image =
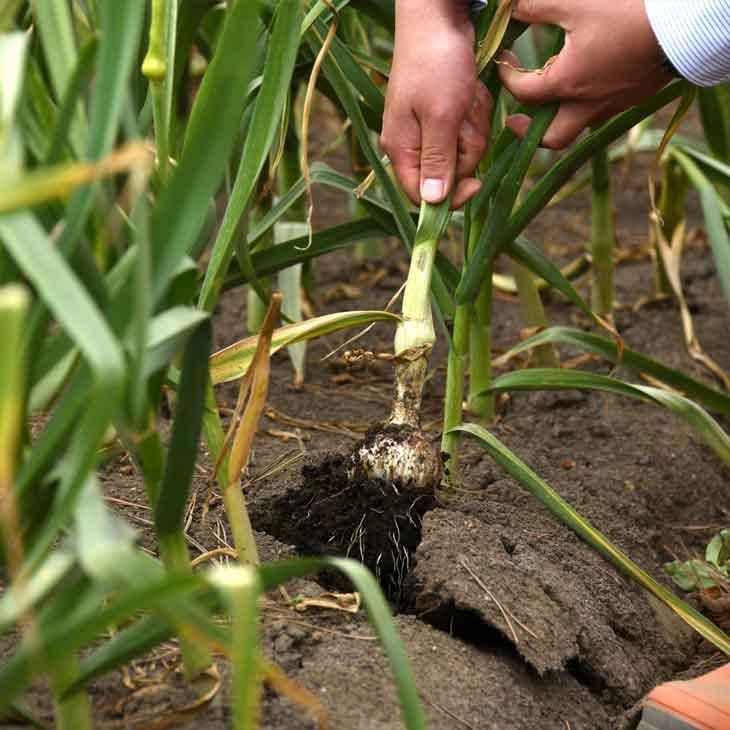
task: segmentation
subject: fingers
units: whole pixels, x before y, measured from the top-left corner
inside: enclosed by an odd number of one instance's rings
[[[386,113],[380,144],[391,160],[400,185],[412,201],[417,204],[424,200],[430,203],[440,203],[453,190],[453,206],[460,207],[479,190],[480,184],[473,175],[487,147],[493,102],[485,86],[479,82],[476,87],[474,101],[464,121],[451,109],[437,110],[419,120],[415,113]],[[459,182],[454,190],[455,180]]]
[[[542,69],[535,71],[522,71],[519,59],[513,52],[506,50],[499,55],[499,73],[503,84],[514,97],[523,104],[544,104],[559,98],[564,92],[563,70],[564,60],[562,53]]]
[[[541,146],[559,150],[566,147],[588,126],[595,122],[597,118],[595,105],[590,102],[563,102],[555,118],[543,138]],[[526,115],[515,115],[507,119],[507,125],[520,138],[524,137],[531,123],[531,118]]]
[[[421,132],[421,156],[420,195],[423,200],[432,204],[438,204],[445,199],[453,184],[456,166],[459,132],[461,120],[454,117],[449,113],[431,115],[423,120]]]
[[[595,117],[596,113],[595,105],[589,102],[567,102],[562,104],[553,122],[543,138],[543,145],[552,149],[562,149],[566,147],[587,127],[591,124]]]
[[[481,182],[475,178],[465,178],[458,182],[454,190],[452,197],[452,209],[457,210],[463,207],[481,188]]]
[[[483,84],[478,83],[474,102],[465,121],[460,128],[458,146],[458,158],[456,172],[457,180],[473,176],[486,150],[489,136],[490,121],[493,104],[491,96]]]
[[[384,152],[389,156],[398,180],[402,188],[411,200],[416,204],[420,203],[421,161],[421,128],[416,118],[411,114],[390,118],[386,115],[383,128],[383,133],[380,139],[380,145]]]

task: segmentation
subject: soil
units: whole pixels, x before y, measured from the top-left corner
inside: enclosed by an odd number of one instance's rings
[[[344,459],[372,423],[386,419],[393,381],[389,364],[375,359],[350,368],[338,355],[321,361],[352,333],[330,336],[308,345],[306,384],[296,389],[286,353],[273,357],[269,408],[258,435],[246,489],[263,560],[314,553],[360,556],[383,578],[432,728],[447,730],[627,730],[636,724],[638,702],[657,682],[710,669],[718,657],[674,617],[551,517],[547,510],[497,467],[473,441],[464,441],[460,486],[419,500],[377,482],[348,481]],[[698,554],[714,533],[730,523],[730,472],[682,421],[651,405],[595,394],[571,392],[512,395],[501,400],[499,421],[493,431],[583,515],[660,582],[669,585],[661,566],[676,555]],[[271,688],[266,690],[262,726],[274,730],[303,730],[316,727],[312,712],[324,707],[331,727],[346,730],[392,730],[403,727],[388,665],[363,614],[327,608],[290,609],[277,593],[263,608],[263,647],[289,678],[309,691],[316,703],[305,709]],[[617,267],[618,328],[629,346],[717,386],[684,351],[679,314],[671,301],[632,307],[652,291],[652,269],[647,250],[647,157],[638,157],[614,171],[621,266]],[[209,705],[191,716],[174,714],[190,700],[190,691],[174,672],[179,656],[173,641],[125,670],[96,681],[91,691],[100,727],[163,727],[165,718],[198,730],[219,730],[231,724],[226,686]],[[316,313],[383,307],[402,283],[405,258],[397,242],[389,241],[383,258],[361,264],[349,249],[317,261]],[[724,369],[730,370],[728,311],[701,228],[697,200],[692,197],[683,281],[700,343]],[[538,218],[527,235],[563,264],[581,253],[590,230],[590,198],[581,192]],[[209,466],[203,457],[190,512],[188,535],[192,557],[232,543],[220,499],[206,484]],[[138,528],[142,547],[156,551],[142,485],[124,456],[103,475],[108,502]],[[431,358],[433,371],[421,411],[428,435],[438,444],[447,352],[442,337]],[[216,346],[223,346],[245,335],[245,295],[238,291],[227,294],[216,315]],[[501,294],[495,304],[494,339],[498,352],[515,343],[523,325],[517,300]],[[291,596],[311,597],[352,588],[327,573],[288,586]],[[317,201],[318,226],[330,225],[345,216],[343,199],[327,191]],[[586,326],[582,317],[556,297],[545,297],[550,323]],[[375,353],[391,350],[392,330],[379,324],[356,344]],[[26,697],[28,705],[48,719],[51,708],[41,685]],[[236,399],[235,383],[219,388],[220,406],[231,409]],[[607,374],[609,366],[592,361],[585,366]],[[4,639],[0,656],[12,650],[13,640]],[[225,681],[228,669],[221,657],[216,661]],[[564,349],[564,360],[578,354]]]
[[[403,583],[409,572],[413,555],[421,540],[421,522],[424,514],[435,507],[435,496],[433,490],[416,489],[378,479],[369,479],[358,473],[349,474],[352,465],[348,455],[336,454],[323,459],[318,456],[301,468],[301,479],[283,494],[267,499],[256,500],[251,506],[251,518],[256,527],[284,542],[296,545],[299,552],[308,555],[329,555],[353,557],[361,561],[372,571],[395,606],[400,604]],[[348,590],[350,585],[346,578],[329,573],[319,578],[337,589]]]

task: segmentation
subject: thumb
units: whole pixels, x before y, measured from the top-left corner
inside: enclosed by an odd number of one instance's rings
[[[457,157],[459,124],[454,120],[440,118],[428,118],[423,121],[421,144],[421,174],[420,189],[422,200],[434,204],[442,202],[451,190],[453,184]]]
[[[565,62],[564,52],[547,63],[543,69],[530,71],[521,68],[519,59],[512,51],[504,50],[499,58],[499,74],[503,84],[512,95],[520,102],[524,104],[544,104],[561,97],[561,84]]]

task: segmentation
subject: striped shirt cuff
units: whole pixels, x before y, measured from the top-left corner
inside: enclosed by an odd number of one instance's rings
[[[730,80],[730,0],[645,0],[646,12],[657,39],[668,59],[681,75],[698,86],[711,86]]]

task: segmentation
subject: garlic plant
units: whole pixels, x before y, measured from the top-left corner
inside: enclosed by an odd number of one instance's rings
[[[442,478],[442,462],[440,453],[427,438],[421,429],[420,412],[423,390],[427,377],[429,356],[436,340],[431,307],[431,281],[438,244],[450,218],[450,198],[436,207],[423,202],[404,292],[402,318],[396,329],[394,347],[396,368],[395,391],[390,417],[383,425],[370,431],[363,444],[357,447],[353,455],[353,470],[362,472],[368,477],[397,482],[404,486],[422,489],[435,488]]]

